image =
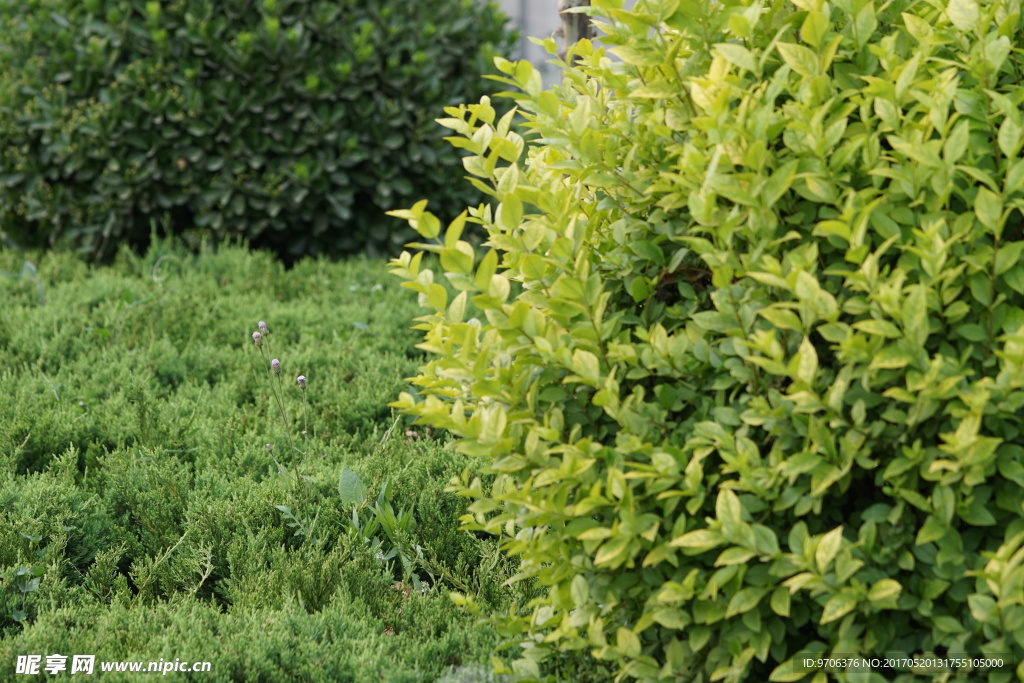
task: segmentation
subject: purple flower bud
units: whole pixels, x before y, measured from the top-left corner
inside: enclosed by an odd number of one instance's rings
[[[302,390],[304,390],[306,385],[306,377],[301,375],[297,377],[297,382],[299,386]]]
[[[268,451],[272,451],[273,449],[273,448],[272,444],[268,443],[267,445],[266,443],[266,450]]]
[[[252,337],[255,343],[256,348],[260,348],[262,345],[262,337],[261,333],[257,331],[252,334]]]
[[[259,331],[263,334],[267,334],[268,332],[266,323],[263,321],[259,321],[258,325]]]
[[[271,362],[271,367],[272,371],[276,374],[280,374],[280,361],[277,359],[273,359]]]

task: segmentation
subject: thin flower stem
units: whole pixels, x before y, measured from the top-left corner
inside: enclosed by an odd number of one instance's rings
[[[281,392],[280,379],[277,375],[277,387],[275,388],[273,381],[275,375],[271,370],[263,349],[260,349],[268,373],[271,377],[271,384],[272,392],[280,410],[283,422],[286,432],[290,431],[290,428],[283,402],[283,398]]]
[[[286,411],[283,400],[283,389],[281,385],[280,375],[275,375],[277,382],[277,387],[276,396],[282,416],[285,428],[285,429],[290,431],[290,423],[287,417]]]
[[[274,374],[267,359],[269,352],[269,344],[264,339],[264,343],[259,350],[263,359],[267,374],[271,376],[271,390],[280,412],[282,419],[286,436],[290,449],[296,450],[291,435],[287,415],[283,404],[283,400],[280,383],[280,377],[277,375],[277,388],[274,384]],[[297,470],[295,473],[295,479],[296,485],[300,483],[300,474]],[[274,461],[280,470],[287,471],[281,465],[274,457]]]
[[[308,456],[309,450],[307,429],[302,430],[305,438],[305,451],[295,448],[291,433],[291,426],[284,403],[284,395],[282,382],[280,376],[280,363],[277,359],[269,360],[273,357],[268,330],[262,320],[259,325],[260,330],[252,335],[264,363],[265,370],[270,379],[271,392],[278,407],[288,442],[289,449],[294,450],[303,455],[308,465]],[[308,410],[305,394],[303,394],[304,427],[308,426]],[[294,473],[294,478],[297,485],[301,484],[302,477],[297,467]],[[280,472],[287,473],[286,469],[271,455]],[[300,381],[300,387],[304,390],[304,384]]]
[[[268,336],[264,337],[264,341],[266,350],[266,356],[264,356],[264,362],[269,374],[272,379],[272,389],[273,387],[273,378],[277,378],[277,385],[275,394],[274,394],[280,410],[286,431],[290,431],[290,423],[287,417],[283,399],[283,389],[281,382],[279,371],[275,372],[275,360],[268,364],[266,359],[273,356]],[[263,349],[261,347],[261,354]]]
[[[303,400],[303,409],[304,425],[303,434],[305,438],[305,443],[307,459],[308,459],[309,448],[308,443],[308,400],[305,391],[302,392]]]

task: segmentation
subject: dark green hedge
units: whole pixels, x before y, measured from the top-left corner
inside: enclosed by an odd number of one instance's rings
[[[442,213],[453,213],[468,201],[459,154],[440,141],[444,131],[434,122],[446,104],[477,98],[491,87],[481,76],[495,54],[505,51],[512,39],[496,6],[471,0],[380,1],[230,0],[180,0],[164,3],[141,0],[0,0],[0,231],[24,246],[42,246],[66,239],[94,256],[110,256],[119,240],[142,245],[149,239],[152,220],[168,217],[171,232],[198,230],[218,238],[239,235],[290,258],[305,254],[386,251],[409,236],[382,212],[424,195],[432,196]]]

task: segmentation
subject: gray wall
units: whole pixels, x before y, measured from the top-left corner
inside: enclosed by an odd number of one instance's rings
[[[500,7],[510,18],[510,22],[523,34],[513,54],[513,59],[529,59],[542,74],[545,84],[549,85],[560,81],[559,68],[546,62],[553,58],[541,48],[529,41],[527,37],[545,38],[550,37],[561,25],[558,9],[558,0],[497,0]],[[635,0],[626,0],[624,7],[630,10],[635,4]]]
[[[551,57],[540,47],[530,42],[527,37],[547,38],[561,26],[558,14],[558,0],[497,0],[500,7],[510,18],[513,25],[521,32],[522,36],[513,55],[514,59],[529,59],[543,74],[545,83],[555,82],[559,78],[557,67],[546,63]]]

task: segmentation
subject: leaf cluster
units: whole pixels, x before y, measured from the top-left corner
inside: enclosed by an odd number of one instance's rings
[[[473,501],[463,524],[495,533],[549,593],[501,622],[505,639],[526,648],[512,667],[519,675],[540,676],[555,657],[574,652],[613,664],[623,676],[644,680],[825,680],[794,664],[799,653],[1007,653],[1015,666],[1024,648],[1024,449],[1021,419],[1024,402],[1024,136],[1020,4],[1017,0],[928,2],[853,0],[784,2],[652,0],[626,10],[620,0],[594,0],[591,10],[610,52],[582,40],[560,86],[545,90],[531,64],[496,61],[529,131],[524,138],[487,100],[446,110],[471,183],[492,198],[444,228],[421,204],[399,213],[430,242],[413,246],[440,254],[440,269],[405,251],[391,266],[427,311],[417,322],[430,359],[396,407],[461,437],[460,451],[486,461],[493,484],[467,473],[451,489]],[[482,223],[490,237],[481,249],[460,238],[466,221]],[[911,672],[849,673],[850,680],[910,680]],[[1007,680],[1007,669],[974,671],[972,680]]]

